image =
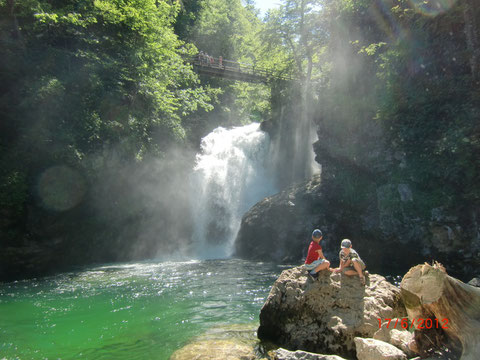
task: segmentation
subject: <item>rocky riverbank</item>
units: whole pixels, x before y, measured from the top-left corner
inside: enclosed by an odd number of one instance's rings
[[[366,274],[366,285],[362,286],[358,278],[322,271],[317,279],[313,279],[302,265],[284,270],[273,285],[260,313],[260,325],[257,332],[260,341],[253,339],[254,329],[249,326],[237,326],[214,329],[173,354],[171,360],[198,358],[204,359],[261,360],[341,360],[349,359],[368,360],[417,360],[421,359],[438,360],[473,360],[478,352],[478,337],[470,335],[478,333],[478,305],[480,297],[477,278],[467,284],[447,275],[442,265],[416,265],[404,276],[400,287],[394,286],[383,277],[375,274]],[[434,325],[440,318],[449,319],[452,325],[447,327],[427,326],[429,318]]]
[[[260,324],[258,335],[260,339],[271,341],[285,348],[294,350],[298,349],[325,354],[334,354],[350,358],[355,356],[355,337],[372,338],[379,329],[379,319],[404,317],[406,313],[400,298],[400,291],[383,277],[378,275],[367,275],[367,286],[362,286],[358,278],[337,274],[331,274],[324,270],[316,281],[311,279],[302,265],[284,271],[274,284],[270,293],[260,313]]]

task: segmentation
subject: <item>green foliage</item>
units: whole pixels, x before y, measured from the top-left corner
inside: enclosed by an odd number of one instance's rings
[[[360,54],[363,53],[368,54],[366,55],[372,56],[376,54],[380,47],[387,45],[385,42],[379,42],[381,43],[377,43],[371,44],[367,46],[362,47],[359,52]]]
[[[0,63],[0,165],[0,206],[22,222],[28,220],[24,213],[26,201],[36,204],[38,178],[45,170],[59,163],[78,170],[86,177],[87,184],[93,184],[107,167],[118,170],[134,162],[141,162],[148,156],[161,156],[172,143],[182,143],[186,137],[186,128],[182,121],[189,113],[212,110],[211,103],[218,91],[200,85],[197,76],[183,59],[196,53],[195,47],[179,40],[174,32],[173,24],[180,9],[178,2],[147,0],[75,0],[59,1],[27,0],[25,1],[0,1],[0,45],[2,52]]]
[[[221,55],[224,59],[263,67],[263,58],[260,50],[261,46],[259,34],[263,26],[253,6],[249,5],[244,6],[240,0],[203,0],[186,4],[178,16],[181,22],[188,22],[187,31],[178,30],[188,41],[192,41],[198,49],[217,58]],[[201,78],[202,83],[217,89],[214,113],[207,114],[197,113],[186,119],[195,137],[200,137],[205,135],[215,127],[221,125],[225,126],[243,124],[252,121],[259,121],[269,117],[270,107],[268,101],[270,95],[269,87],[262,84],[247,84],[230,80],[218,79],[206,77]]]
[[[254,31],[254,27],[259,25],[259,20],[243,6],[240,0],[203,0],[201,3],[201,9],[192,35],[194,43],[198,48],[215,57],[221,56],[225,59],[232,59],[240,61],[244,60],[248,58],[252,59],[252,51],[254,47],[254,43],[258,41],[255,37]]]
[[[13,171],[0,178],[0,207],[5,210],[9,210],[14,213],[9,215],[14,215],[18,216],[23,210],[23,207],[27,198],[27,191],[28,189],[26,181],[26,175],[18,171]]]
[[[278,55],[274,55],[272,50],[276,48],[283,47],[283,54],[280,54],[280,63],[285,64],[279,68],[283,69],[289,64],[294,66],[293,70],[298,78],[299,76],[309,83],[312,77],[312,72],[320,63],[322,50],[326,46],[328,38],[328,19],[325,15],[326,11],[325,1],[321,0],[285,0],[278,10],[274,10],[269,13],[266,20],[266,27],[262,35],[264,41],[268,43],[267,48],[271,56],[278,57]]]
[[[210,94],[196,85],[196,77],[182,59],[183,54],[193,54],[194,49],[183,45],[176,37],[172,30],[172,24],[179,7],[163,1],[129,1],[97,0],[93,2],[74,1],[55,6],[48,3],[39,3],[37,11],[32,10],[30,21],[24,25],[25,39],[25,51],[21,54],[25,63],[40,72],[29,72],[23,87],[28,94],[21,105],[26,116],[33,115],[33,109],[37,109],[34,122],[50,123],[52,128],[62,127],[68,143],[82,152],[87,152],[102,142],[131,144],[125,150],[125,156],[135,155],[141,147],[161,146],[160,139],[152,139],[151,134],[154,129],[160,127],[168,129],[169,136],[181,138],[185,135],[181,125],[181,117],[201,107],[209,109]],[[42,129],[48,132],[48,126],[41,125]]]
[[[441,206],[451,209],[480,203],[479,190],[475,178],[480,177],[478,131],[476,120],[479,112],[478,97],[470,66],[472,54],[459,44],[465,43],[464,3],[460,3],[433,16],[425,13],[424,8],[414,7],[408,1],[385,1],[381,4],[373,1],[345,1],[329,4],[331,13],[336,14],[336,22],[330,25],[331,42],[326,56],[332,66],[324,67],[328,81],[321,90],[320,101],[322,133],[327,134],[331,154],[369,168],[377,166],[368,153],[383,150],[390,154],[404,154],[404,162],[394,161],[377,176],[378,185],[405,183],[410,185],[414,192],[415,203],[402,204],[401,208],[413,216],[429,217],[432,208]],[[379,162],[387,160],[378,157]]]

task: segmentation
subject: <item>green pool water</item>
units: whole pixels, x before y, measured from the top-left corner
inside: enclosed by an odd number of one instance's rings
[[[0,284],[0,359],[168,359],[172,353],[213,326],[233,324],[244,324],[258,322],[259,312],[273,283],[283,268],[273,264],[234,260],[212,260],[206,261],[172,262],[149,262],[107,265],[40,279]]]

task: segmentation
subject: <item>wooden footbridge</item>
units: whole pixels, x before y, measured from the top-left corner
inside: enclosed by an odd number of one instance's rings
[[[218,77],[235,80],[254,83],[266,83],[270,80],[274,79],[288,81],[292,80],[291,77],[278,75],[267,69],[255,65],[242,63],[234,61],[226,60],[222,59],[222,57],[216,58],[204,54],[200,54],[195,57],[190,59],[189,61],[193,66],[194,71],[200,74],[210,76]]]

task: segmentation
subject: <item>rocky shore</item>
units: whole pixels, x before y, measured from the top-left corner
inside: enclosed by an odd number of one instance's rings
[[[367,275],[367,286],[362,286],[358,278],[337,274],[331,274],[327,271],[323,271],[317,280],[313,280],[302,265],[284,271],[274,284],[260,314],[260,324],[258,335],[260,339],[272,341],[280,346],[293,350],[299,349],[322,354],[335,354],[349,358],[353,358],[356,354],[356,338],[373,338],[380,328],[378,319],[401,318],[406,316],[406,312],[400,297],[400,290],[388,282],[384,277],[377,275]]]
[[[213,332],[214,336],[201,337],[176,352],[169,360],[178,360],[195,358],[202,359],[259,360],[343,360],[347,359],[370,360],[476,360],[480,346],[480,327],[477,320],[480,314],[480,290],[476,285],[480,284],[477,278],[466,284],[448,275],[441,263],[416,265],[403,277],[400,287],[395,286],[379,275],[366,273],[366,286],[361,285],[358,277],[322,271],[317,279],[311,277],[303,265],[284,270],[273,285],[260,313],[260,325],[257,332],[259,342],[253,339],[254,330],[250,327],[237,327]],[[446,327],[438,326],[428,326],[428,319],[435,325],[435,319],[448,319],[452,324]]]

